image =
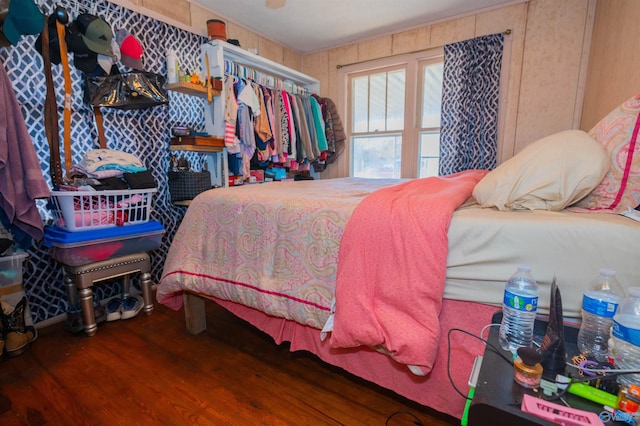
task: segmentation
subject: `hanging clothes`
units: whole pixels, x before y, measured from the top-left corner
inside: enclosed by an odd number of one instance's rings
[[[261,86],[264,96],[266,109],[268,120],[272,135],[274,135],[275,117],[274,111],[272,91],[268,88],[264,86]],[[270,161],[273,161],[273,157],[277,155],[276,146],[276,142],[274,138],[272,138],[267,145],[266,149],[268,154],[266,154]]]
[[[313,96],[309,96],[308,99],[309,99],[315,128],[317,144],[319,152],[327,151],[328,147],[327,141],[325,133],[325,123],[323,117],[321,108],[317,100]]]
[[[309,170],[311,163],[317,171],[323,171],[328,162],[334,161],[344,150],[345,136],[335,105],[330,99],[308,94],[302,94],[300,88],[291,85],[292,93],[283,89],[281,84],[275,88],[266,86],[255,81],[228,75],[224,80],[236,83],[227,85],[224,89],[227,103],[230,107],[225,110],[225,145],[238,155],[241,166],[237,173],[248,177],[251,166],[258,168],[268,167],[273,163],[283,165],[291,170]]]
[[[294,96],[297,105],[300,135],[302,139],[302,145],[304,156],[303,161],[305,157],[311,161],[315,160],[316,156],[313,149],[312,144],[311,133],[313,133],[309,131],[309,124],[307,118],[308,114],[305,110],[303,100],[301,96]]]
[[[288,140],[285,147],[282,148],[287,154],[289,156],[295,158],[295,147],[296,141],[295,132],[293,128],[293,120],[289,94],[285,90],[281,91],[282,100],[287,120],[286,127],[287,125]]]
[[[273,137],[268,115],[266,101],[262,88],[259,84],[252,83],[252,88],[258,98],[260,111],[255,120],[255,129],[259,149],[265,149],[266,145],[271,141]]]
[[[240,152],[240,143],[239,139],[236,135],[236,130],[238,111],[239,108],[235,93],[234,86],[237,81],[237,78],[233,76],[225,76],[223,84],[223,88],[225,99],[225,112],[224,116],[225,124],[225,133],[224,138],[225,146],[230,154],[232,154]]]
[[[277,147],[278,151],[279,162],[284,162],[287,160],[289,153],[290,136],[289,127],[289,122],[290,122],[288,109],[285,103],[285,96],[283,96],[283,91],[277,90],[275,93],[275,105],[274,110],[277,111],[276,116],[280,119],[276,121],[276,126],[278,137],[280,141]]]
[[[326,134],[328,139],[329,153],[326,160],[327,164],[331,164],[344,152],[346,140],[346,136],[342,122],[335,104],[330,98],[321,98],[324,102],[326,106],[326,111],[327,117],[325,118],[326,128]]]
[[[250,161],[255,151],[256,145],[255,139],[254,124],[253,118],[256,111],[259,111],[259,100],[256,96],[250,84],[246,84],[241,78],[238,82],[238,94],[237,98],[239,107],[237,120],[239,125],[240,141],[242,160],[242,169],[241,174],[244,176],[250,176]]]
[[[50,197],[50,190],[43,176],[41,167],[14,91],[4,66],[0,65],[0,214],[0,219],[5,227],[13,233],[15,243],[26,250],[34,240],[39,241],[44,237],[44,224],[35,203],[36,199]]]

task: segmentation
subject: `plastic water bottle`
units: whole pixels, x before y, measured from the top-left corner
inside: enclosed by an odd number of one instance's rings
[[[628,290],[629,295],[623,300],[619,306],[613,322],[612,335],[615,348],[615,367],[618,369],[640,370],[640,287],[630,287]],[[620,385],[633,384],[640,385],[640,374],[626,374],[619,375],[617,380]]]
[[[582,307],[582,321],[577,340],[577,345],[580,352],[601,362],[607,362],[609,348],[608,341],[610,337],[610,330],[613,324],[613,318],[624,295],[622,288],[615,277],[616,270],[600,269],[600,274],[583,294]]]
[[[176,52],[173,49],[169,49],[166,60],[167,62],[167,83],[178,83],[178,61]]]
[[[538,298],[538,286],[535,280],[531,274],[531,267],[526,265],[519,265],[516,272],[508,279],[505,287],[502,310],[503,316],[499,332],[499,340],[500,346],[504,349],[515,353],[519,347],[528,347],[532,345],[534,323],[536,315]]]

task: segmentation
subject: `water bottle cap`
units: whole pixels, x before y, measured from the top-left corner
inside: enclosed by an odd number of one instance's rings
[[[628,290],[629,295],[632,297],[640,297],[640,287],[629,287]]]
[[[615,276],[616,272],[615,270],[606,268],[601,268],[600,271],[601,274],[607,276]]]
[[[522,265],[518,265],[517,268],[519,271],[526,272],[530,272],[531,270],[531,266],[527,265],[526,265],[520,264]]]

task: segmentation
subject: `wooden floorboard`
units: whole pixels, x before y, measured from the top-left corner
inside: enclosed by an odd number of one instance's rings
[[[400,397],[393,393],[337,369],[304,352],[290,353],[286,344],[276,345],[271,338],[210,301],[206,306],[209,329],[198,336],[191,336],[185,331],[183,311],[176,312],[157,304],[151,316],[140,315],[132,319],[100,324],[94,337],[69,333],[61,322],[41,329],[38,338],[25,353],[18,357],[0,359],[0,425],[317,425],[383,425],[394,412],[403,412],[392,417],[388,425],[416,425],[415,417],[425,425],[450,425],[460,423],[454,419]]]

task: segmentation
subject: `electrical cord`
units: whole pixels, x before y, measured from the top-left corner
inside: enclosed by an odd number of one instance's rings
[[[470,400],[473,398],[470,398],[459,390],[455,384],[451,375],[451,370],[450,366],[451,360],[451,333],[455,331],[463,333],[475,338],[483,342],[509,364],[513,365],[512,361],[502,354],[500,350],[487,340],[468,331],[461,329],[457,328],[453,328],[448,331],[447,338],[447,373],[450,383],[456,392],[466,400]]]
[[[640,370],[611,370],[582,368],[567,362],[567,365],[575,368],[594,373],[604,373],[606,374],[590,377],[578,378],[568,377],[571,381],[567,384],[566,382],[553,381],[552,383],[565,385],[568,385],[559,392],[555,393],[551,398],[542,398],[549,401],[556,400],[562,398],[567,392],[572,383],[584,382],[588,382],[600,379],[601,380],[628,374],[639,374]],[[450,383],[455,391],[466,400],[472,399],[460,391],[455,384],[451,375],[451,332],[457,331],[475,338],[485,343],[491,349],[510,365],[513,365],[512,360],[508,359],[502,352],[486,339],[465,330],[457,328],[451,328],[447,335],[447,373]],[[492,325],[486,325],[481,332],[481,336],[485,329]]]
[[[485,330],[486,330],[492,327],[500,327],[501,324],[497,323],[491,323],[486,325],[481,329],[480,336],[481,337],[483,337]]]
[[[408,411],[401,410],[393,413],[388,417],[385,423],[386,426],[388,426],[391,419],[397,415],[401,414],[405,414],[410,416],[414,418],[414,419],[413,423],[417,426],[424,426],[422,422],[412,413]]]

